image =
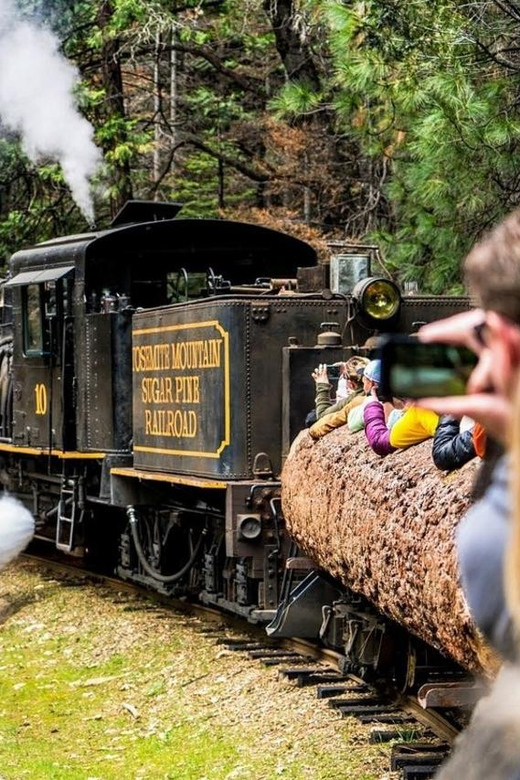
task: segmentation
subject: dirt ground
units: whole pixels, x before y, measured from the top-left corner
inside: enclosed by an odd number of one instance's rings
[[[35,564],[23,560],[0,574],[0,779],[38,778],[93,780],[166,778],[184,780],[263,780],[268,778],[365,780],[388,778],[389,746],[368,745],[369,730],[352,719],[343,720],[322,701],[317,701],[314,689],[301,689],[277,679],[277,670],[223,648],[199,618],[171,611],[151,601],[76,577],[59,580]]]

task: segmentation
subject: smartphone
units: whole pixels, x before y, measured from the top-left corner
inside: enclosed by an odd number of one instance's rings
[[[406,398],[439,397],[465,394],[468,380],[478,361],[477,355],[467,348],[437,343],[422,343],[415,337],[395,335],[386,336],[380,347],[381,369],[381,384],[379,390],[382,396]]]
[[[340,377],[343,364],[341,363],[337,363],[335,364],[330,364],[326,365],[327,373],[329,378],[336,380]]]

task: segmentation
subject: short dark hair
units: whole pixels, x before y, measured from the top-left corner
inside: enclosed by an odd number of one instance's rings
[[[469,253],[464,263],[464,271],[466,284],[470,293],[484,309],[495,311],[506,316],[520,326],[520,209],[516,209],[475,245]]]

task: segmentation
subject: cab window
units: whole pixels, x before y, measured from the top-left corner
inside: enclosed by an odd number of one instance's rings
[[[47,354],[48,350],[46,347],[44,336],[44,314],[43,285],[32,284],[23,289],[22,301],[23,305],[24,339],[24,353],[27,355],[40,355]]]
[[[178,271],[167,273],[168,303],[178,303],[207,296],[208,281],[206,272],[193,272],[189,273],[183,268]]]

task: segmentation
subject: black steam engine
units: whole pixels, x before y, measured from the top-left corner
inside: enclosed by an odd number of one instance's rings
[[[110,230],[52,240],[13,255],[4,287],[4,310],[0,351],[0,479],[5,489],[27,503],[37,519],[38,535],[70,554],[117,561],[119,575],[173,594],[191,594],[258,622],[272,620],[287,582],[286,560],[298,553],[285,531],[280,509],[280,473],[286,453],[314,403],[313,368],[320,362],[333,363],[361,350],[369,337],[382,330],[411,331],[417,321],[431,320],[466,304],[462,301],[401,296],[393,283],[378,276],[344,281],[363,256],[338,258],[331,284],[328,266],[318,265],[314,250],[302,241],[260,226],[222,221],[177,219],[178,205],[132,202],[119,214]]]

